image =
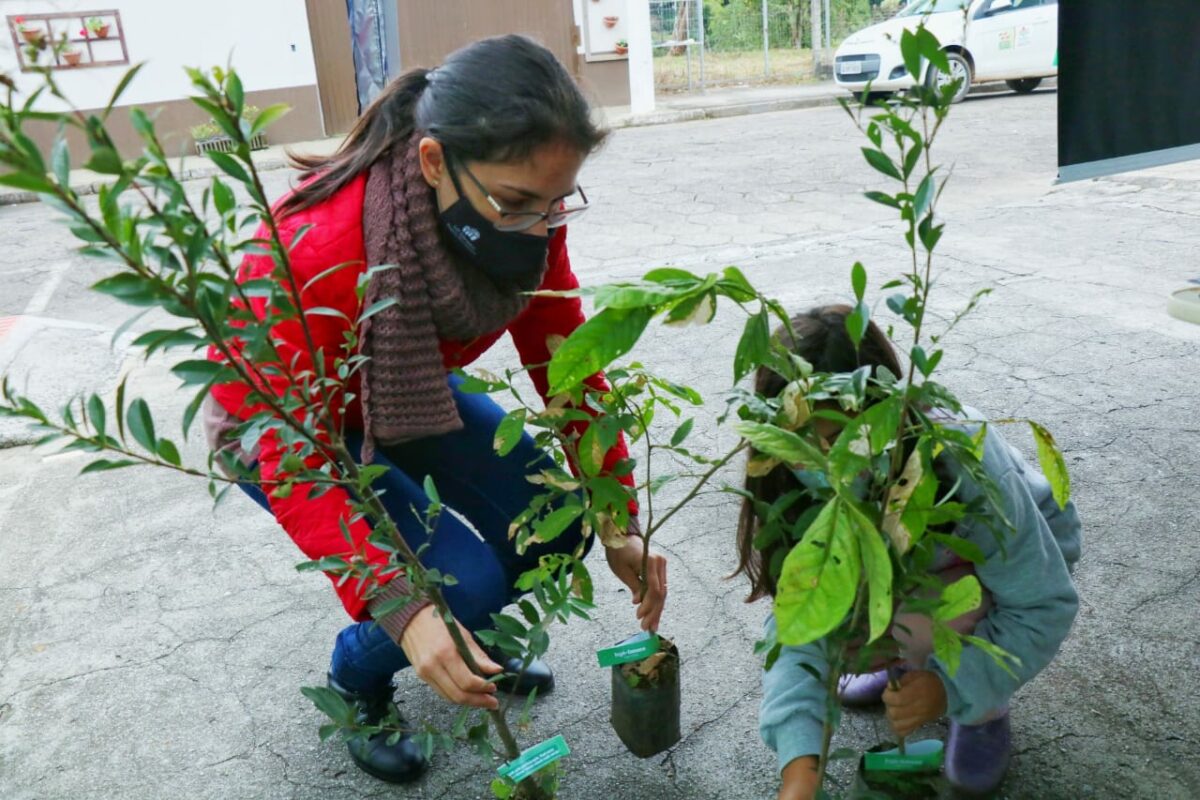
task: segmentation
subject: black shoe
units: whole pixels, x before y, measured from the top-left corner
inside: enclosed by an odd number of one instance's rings
[[[382,732],[369,737],[356,737],[347,743],[350,755],[358,767],[373,777],[392,783],[407,783],[418,779],[427,769],[429,764],[422,750],[406,732],[395,744],[389,745],[387,741],[392,732]],[[349,703],[357,707],[358,713],[356,719],[359,724],[377,725],[388,716],[389,711],[395,710],[396,717],[407,727],[407,723],[395,708],[393,698],[394,686],[390,684],[382,690],[366,693],[353,692],[340,685],[329,674],[327,686]]]
[[[522,673],[522,659],[506,656],[500,649],[483,647],[485,653],[505,670],[504,675],[496,683],[499,690],[507,693],[525,696],[529,695],[536,689],[540,697],[554,690],[555,680],[551,669],[545,662],[535,658]]]

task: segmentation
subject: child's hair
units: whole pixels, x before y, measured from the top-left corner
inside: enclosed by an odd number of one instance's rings
[[[895,350],[884,332],[872,322],[857,350],[846,330],[846,319],[853,309],[845,304],[815,307],[793,317],[790,322],[796,338],[792,339],[787,329],[782,327],[775,332],[776,339],[810,363],[816,372],[839,373],[851,372],[863,366],[883,367],[898,377],[903,373]],[[745,574],[752,585],[747,602],[774,595],[777,586],[769,568],[772,558],[779,549],[792,547],[788,539],[780,540],[760,551],[753,545],[761,523],[752,500],[744,498],[738,526],[738,568],[730,577]],[[790,470],[780,465],[762,477],[746,477],[744,487],[748,496],[769,504],[801,485]],[[777,397],[786,387],[786,379],[767,367],[761,367],[756,374],[755,391],[764,397]],[[794,505],[784,517],[793,523],[803,509]]]

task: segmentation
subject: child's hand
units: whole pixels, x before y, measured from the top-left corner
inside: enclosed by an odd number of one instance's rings
[[[906,737],[923,725],[941,718],[947,711],[947,698],[945,688],[941,680],[935,673],[924,670],[914,670],[901,675],[899,690],[886,689],[883,696],[887,717],[895,733],[901,737]]]
[[[818,788],[817,781],[818,758],[814,756],[803,756],[792,760],[786,765],[781,774],[782,783],[777,800],[814,800]]]

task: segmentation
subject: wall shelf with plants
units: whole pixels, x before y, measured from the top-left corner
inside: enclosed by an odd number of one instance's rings
[[[54,70],[129,65],[128,51],[119,11],[115,10],[91,10],[67,13],[21,14],[7,16],[7,23],[20,70],[26,72],[47,68]]]
[[[585,59],[591,62],[627,59],[628,48],[626,43],[628,35],[625,17],[625,0],[591,0],[582,4],[582,20],[581,24]]]

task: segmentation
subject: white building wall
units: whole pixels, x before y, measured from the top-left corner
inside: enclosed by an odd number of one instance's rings
[[[157,103],[183,99],[193,93],[183,67],[210,67],[231,62],[237,70],[248,92],[314,85],[317,78],[304,0],[77,0],[0,0],[0,70],[14,77],[23,91],[40,85],[39,75],[17,72],[17,60],[7,28],[6,17],[42,13],[82,12],[114,9],[120,12],[131,65],[147,62],[120,102],[124,105]],[[78,108],[104,107],[127,66],[54,71],[55,80]]]

